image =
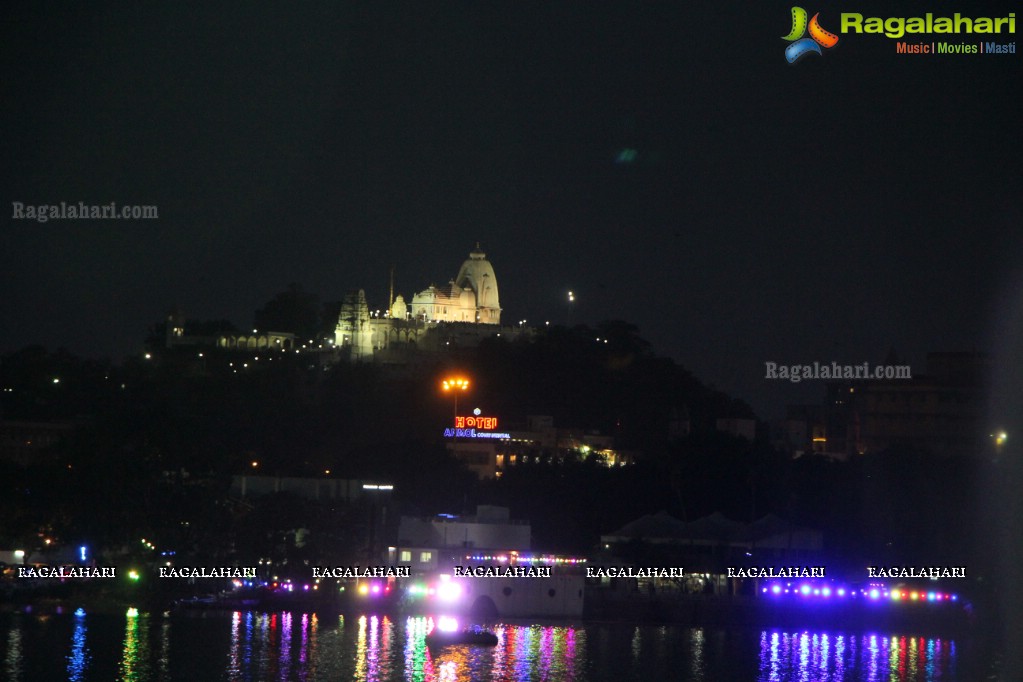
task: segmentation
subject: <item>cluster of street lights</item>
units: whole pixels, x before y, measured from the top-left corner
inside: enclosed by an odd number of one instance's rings
[[[458,401],[458,396],[460,392],[465,392],[469,389],[470,381],[464,377],[456,376],[443,379],[441,383],[441,387],[444,392],[452,394],[454,399],[454,415],[457,419],[458,411],[457,407]]]

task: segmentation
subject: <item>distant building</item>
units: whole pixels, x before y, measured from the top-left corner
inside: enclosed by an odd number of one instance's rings
[[[794,454],[814,453],[840,459],[893,448],[923,450],[944,456],[958,454],[981,454],[992,450],[989,425],[985,421],[988,410],[988,395],[984,384],[989,371],[989,359],[986,354],[970,352],[928,353],[924,371],[908,379],[863,380],[825,383],[825,403],[815,406],[791,406],[777,442]],[[897,364],[897,359],[889,358],[888,364]]]
[[[836,392],[843,395],[846,388],[850,397],[846,433],[847,449],[857,452],[870,452],[895,447],[907,447],[924,450],[941,455],[977,453],[988,451],[988,426],[985,421],[988,410],[988,396],[984,386],[989,368],[989,356],[979,353],[930,353],[927,357],[925,374],[906,381],[869,382],[861,388],[838,386]]]
[[[609,468],[635,464],[635,453],[614,449],[612,437],[576,428],[556,428],[552,417],[544,415],[529,415],[524,429],[491,431],[479,429],[445,429],[446,448],[481,479],[500,477],[510,467],[532,464],[562,464],[567,462],[592,461]]]
[[[470,471],[474,473],[478,479],[492,479],[498,476],[499,469],[498,465],[500,444],[492,439],[485,440],[467,439],[462,441],[456,440],[446,442],[447,450]]]
[[[413,296],[411,315],[413,319],[443,322],[468,322],[492,325],[499,325],[501,312],[497,281],[494,270],[478,243],[462,265],[456,278],[440,289],[433,285]]]
[[[217,331],[210,328],[210,323],[200,323],[194,324],[186,321],[184,314],[178,307],[167,314],[165,322],[165,344],[166,348],[189,347],[215,348],[227,351],[286,351],[295,349],[295,334],[288,332],[259,331],[253,330],[251,334],[223,330]]]
[[[352,360],[401,361],[394,354],[410,350],[436,351],[454,347],[475,346],[481,339],[496,336],[514,337],[524,332],[523,327],[500,327],[501,311],[497,279],[493,268],[478,243],[463,263],[456,277],[443,286],[431,285],[413,295],[410,306],[402,295],[396,295],[384,310],[371,310],[363,290],[354,291],[344,297],[335,332],[334,346],[347,352]]]
[[[610,468],[635,464],[635,453],[615,449],[613,438],[598,432],[568,427],[555,427],[552,416],[542,415],[529,415],[524,429],[509,431],[510,438],[499,441],[496,445],[496,469],[498,475],[510,467],[526,464],[557,464],[569,461],[593,461]]]

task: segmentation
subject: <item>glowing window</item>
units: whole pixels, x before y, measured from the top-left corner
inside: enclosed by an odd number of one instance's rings
[[[419,559],[420,563],[426,563],[431,561],[432,557],[432,552],[424,551],[420,553]]]
[[[411,562],[411,550],[402,550],[400,554],[400,561],[405,562]]]

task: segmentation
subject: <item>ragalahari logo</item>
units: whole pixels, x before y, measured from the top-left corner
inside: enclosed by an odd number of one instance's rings
[[[792,27],[790,33],[782,38],[791,43],[785,50],[786,59],[792,65],[808,54],[813,53],[822,54],[821,48],[833,48],[838,42],[838,36],[822,28],[818,22],[819,13],[816,14],[807,22],[807,13],[802,7],[792,7]],[[803,37],[808,29],[810,37]]]

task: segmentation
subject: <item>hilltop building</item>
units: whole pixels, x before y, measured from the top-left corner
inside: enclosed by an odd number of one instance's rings
[[[456,277],[443,286],[431,285],[413,295],[410,304],[400,294],[392,298],[386,310],[380,311],[371,310],[363,289],[353,291],[344,297],[335,332],[334,346],[349,354],[351,360],[399,360],[401,351],[418,350],[443,350],[452,346],[475,346],[483,338],[502,335],[513,337],[523,332],[523,327],[500,327],[501,311],[497,278],[493,267],[478,243],[461,266]]]

